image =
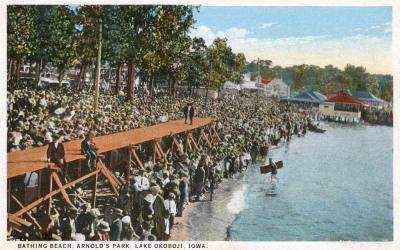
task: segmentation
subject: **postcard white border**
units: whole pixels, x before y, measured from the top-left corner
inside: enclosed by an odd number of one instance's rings
[[[389,242],[272,242],[225,242],[221,241],[213,242],[204,242],[208,249],[236,249],[240,250],[249,249],[275,249],[279,250],[286,249],[324,249],[328,250],[357,249],[400,249],[400,216],[399,212],[400,198],[400,183],[400,171],[399,166],[400,152],[399,147],[400,139],[399,122],[400,88],[399,84],[400,74],[400,1],[394,0],[313,0],[254,0],[248,1],[232,0],[226,1],[220,0],[186,1],[170,0],[164,1],[134,0],[104,0],[100,1],[56,0],[3,0],[0,4],[0,77],[1,81],[0,88],[0,99],[2,103],[0,105],[0,137],[3,143],[0,143],[0,163],[1,162],[0,173],[0,189],[4,198],[0,201],[0,218],[5,218],[0,221],[0,245],[6,249],[17,249],[17,242],[6,242],[6,232],[7,216],[6,209],[7,205],[6,201],[7,179],[6,141],[7,135],[6,118],[7,114],[6,105],[6,94],[7,88],[6,84],[7,66],[6,59],[7,53],[6,34],[7,30],[6,23],[6,6],[10,4],[50,4],[54,5],[59,4],[186,4],[210,6],[252,6],[256,5],[269,6],[392,6],[392,72],[394,80],[394,94],[393,98],[394,114],[393,140],[394,144],[393,153],[393,218],[394,222],[393,229],[393,241]]]

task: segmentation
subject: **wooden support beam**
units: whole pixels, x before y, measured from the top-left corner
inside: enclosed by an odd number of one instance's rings
[[[157,152],[156,148],[157,149],[156,145],[156,141],[154,139],[152,142],[153,146],[152,144],[153,149],[153,153],[152,162],[154,163],[156,160],[156,150]]]
[[[49,178],[49,192],[50,194],[53,190],[53,179],[50,173]],[[48,210],[48,214],[50,214],[51,210],[52,196],[50,196],[49,199]]]
[[[213,126],[212,129],[213,130],[215,135],[219,142],[221,142],[221,140],[218,133],[215,128],[215,126]]]
[[[132,155],[131,151],[133,150],[132,145],[129,145],[128,148],[128,160],[127,158],[128,165],[125,167],[127,167],[126,171],[125,176],[126,183],[129,183],[131,174],[131,167]]]
[[[27,227],[31,227],[32,225],[33,224],[19,217],[12,214],[8,214],[8,219],[12,222],[23,225]]]
[[[181,148],[179,142],[175,139],[177,138],[173,138],[173,144],[175,144],[177,148],[177,150],[180,150]]]
[[[193,137],[192,133],[189,133],[190,141],[191,139],[192,143],[196,149],[197,150],[199,150],[198,146],[195,141]]]
[[[140,169],[144,170],[143,164],[142,163],[140,159],[137,154],[135,149],[132,149],[131,152],[138,165],[140,168]]]
[[[13,214],[14,215],[18,217],[30,210],[44,201],[61,192],[61,189],[57,189],[53,191],[52,191],[43,197],[37,200],[26,206],[22,209]],[[64,189],[66,189],[89,178],[94,175],[101,171],[100,170],[96,170],[71,182],[70,182],[63,186]]]
[[[100,159],[98,161],[100,162],[104,169],[108,174],[114,181],[117,186],[121,186],[122,184],[120,180],[113,174],[112,173]]]
[[[40,231],[42,228],[35,218],[32,216],[30,212],[27,212],[27,215],[38,228]],[[24,208],[24,207],[20,201],[13,195],[11,193],[11,198],[21,207],[19,208]]]
[[[51,175],[53,178],[60,191],[62,195],[69,207],[75,207],[70,200],[68,195],[66,191],[65,190],[64,186],[63,186],[59,177],[56,172],[52,172]]]
[[[118,194],[119,195],[117,188],[118,187],[117,183],[116,183],[114,178],[112,176],[112,172],[111,174],[101,161],[98,161],[98,162],[97,166],[101,173],[106,177],[109,182],[112,189],[118,198]]]
[[[205,130],[201,130],[201,134],[203,137],[203,138],[207,143],[211,148],[212,146],[212,145],[207,136],[205,132],[203,131]]]
[[[91,204],[92,208],[95,208],[96,206],[96,201],[97,185],[98,179],[98,175],[97,173],[94,177],[94,181],[92,191],[92,197]]]
[[[163,158],[165,154],[166,153],[164,153],[162,148],[159,142],[156,143],[156,144],[158,148],[159,152],[160,153]]]

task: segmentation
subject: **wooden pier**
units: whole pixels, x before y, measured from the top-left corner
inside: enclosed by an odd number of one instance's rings
[[[123,186],[121,179],[116,178],[114,175],[101,160],[98,161],[96,169],[76,179],[64,184],[61,183],[60,177],[53,164],[46,161],[47,146],[44,146],[25,150],[7,153],[8,196],[8,204],[12,200],[18,205],[20,209],[11,213],[8,206],[8,221],[12,227],[17,229],[23,226],[29,227],[33,223],[40,228],[35,218],[32,217],[29,211],[43,202],[48,200],[49,211],[52,197],[60,193],[68,206],[74,207],[68,196],[67,189],[90,178],[94,178],[94,183],[92,186],[92,206],[96,205],[96,196],[98,175],[102,174],[108,182],[115,195],[118,195],[119,188]],[[187,141],[194,148],[198,149],[198,143],[202,142],[211,146],[214,142],[221,141],[215,128],[215,123],[213,118],[199,118],[195,117],[192,125],[185,124],[183,119],[158,124],[152,126],[139,128],[123,132],[96,137],[94,139],[99,154],[106,153],[115,150],[127,148],[129,151],[128,162],[134,161],[138,169],[143,168],[143,164],[136,151],[135,145],[139,145],[146,142],[153,142],[154,149],[153,160],[165,158],[165,154],[159,142],[164,137],[185,133]],[[39,172],[43,170],[50,171],[50,184],[49,193],[28,204],[22,204],[10,190],[10,180],[14,177],[23,175],[27,173],[35,171]],[[84,160],[85,156],[81,152],[80,146],[82,140],[76,140],[63,143],[65,150],[67,164],[77,161]],[[178,147],[177,139],[173,138],[170,148]],[[198,137],[195,139],[192,133],[193,130],[199,130]],[[126,176],[126,181],[129,181],[129,170]]]

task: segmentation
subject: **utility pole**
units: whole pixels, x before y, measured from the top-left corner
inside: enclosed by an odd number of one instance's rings
[[[208,95],[208,90],[211,80],[211,73],[212,67],[212,63],[210,60],[209,69],[209,78],[206,86],[206,90],[205,101],[204,109],[206,109],[207,105]]]
[[[98,109],[99,89],[100,87],[100,81],[101,63],[101,57],[102,39],[102,21],[100,17],[99,22],[99,28],[98,47],[97,62],[96,66],[96,70],[95,89],[94,110],[96,112]]]

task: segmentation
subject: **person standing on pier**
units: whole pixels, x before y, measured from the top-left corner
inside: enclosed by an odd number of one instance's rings
[[[184,114],[185,118],[185,124],[187,124],[187,120],[189,112],[189,103],[187,103],[185,107],[183,109]]]
[[[63,144],[59,141],[59,135],[55,134],[52,136],[53,140],[49,145],[47,151],[47,161],[55,164],[61,170],[63,178],[67,178],[67,172],[65,156],[65,152]]]
[[[194,113],[195,113],[194,106],[194,102],[192,102],[189,107],[188,109],[190,121],[190,125],[192,125],[193,121]]]

